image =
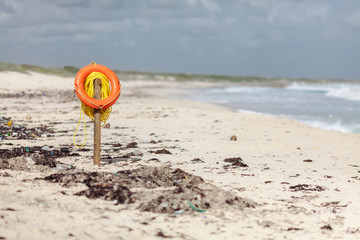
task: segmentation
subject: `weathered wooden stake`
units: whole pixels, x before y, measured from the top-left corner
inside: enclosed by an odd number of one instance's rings
[[[101,109],[94,109],[94,165],[96,165],[100,166],[100,160],[101,132]],[[94,81],[94,98],[97,99],[101,99],[101,81],[98,77]]]

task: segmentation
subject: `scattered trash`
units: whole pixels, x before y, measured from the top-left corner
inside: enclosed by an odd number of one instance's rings
[[[50,147],[46,145],[42,147],[41,146],[41,150],[48,151],[50,150]]]
[[[175,211],[174,214],[176,215],[184,213],[184,210],[180,209],[182,210]]]
[[[0,117],[0,138],[1,140],[8,139],[33,139],[37,137],[47,137],[51,136],[48,134],[54,133],[54,131],[50,129],[45,125],[41,125],[40,128],[28,128],[24,126],[20,125],[14,125],[14,123],[10,118],[4,117]]]
[[[110,123],[108,123],[103,127],[106,128],[110,128]]]
[[[303,162],[312,162],[314,161],[310,159],[307,159],[303,160]]]
[[[200,209],[196,207],[192,204],[190,200],[187,200],[188,203],[190,207],[191,208],[196,211],[199,212],[206,212],[206,209]]]
[[[236,135],[234,135],[230,137],[230,141],[237,141],[237,139]]]

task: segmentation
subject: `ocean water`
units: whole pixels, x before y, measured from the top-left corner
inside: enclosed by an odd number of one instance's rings
[[[299,82],[295,82],[285,87],[262,87],[240,86],[234,86],[219,88],[196,89],[192,96],[194,100],[204,101],[227,106],[237,111],[248,111],[278,116],[295,120],[316,128],[360,134],[360,84],[342,83],[314,84],[308,84]]]

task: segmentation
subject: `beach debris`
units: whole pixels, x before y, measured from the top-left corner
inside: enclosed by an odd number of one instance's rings
[[[328,224],[323,226],[319,229],[327,230],[331,230],[329,231],[333,230],[333,229],[330,224]]]
[[[162,150],[155,150],[157,151],[150,150],[149,153],[160,154],[173,154],[171,152],[165,149],[160,149]]]
[[[266,184],[269,184],[273,182],[273,181],[268,180],[268,181],[263,182]]]
[[[355,177],[350,177],[354,179],[360,180],[360,177],[358,176],[353,176]]]
[[[159,230],[156,235],[157,237],[166,238],[172,238],[174,237],[166,235],[161,231],[163,230]]]
[[[156,144],[157,142],[154,140],[152,140],[148,143]]]
[[[233,167],[248,167],[248,165],[244,163],[241,157],[235,157],[233,158],[228,158],[224,159],[224,162],[229,163],[230,163],[232,164],[228,164],[224,166],[224,168]]]
[[[261,219],[257,221],[257,223],[258,225],[263,227],[264,228],[270,228],[273,224],[274,226],[274,222],[273,222],[269,220],[263,220]]]
[[[46,145],[42,147],[41,146],[41,150],[48,151],[50,150],[50,147]]]
[[[281,184],[291,184],[288,182],[281,182]]]
[[[122,144],[120,143],[116,143],[112,146],[115,147],[122,147]]]
[[[88,188],[75,194],[77,196],[85,196],[91,199],[102,199],[107,201],[111,201],[115,204],[135,204],[134,208],[147,212],[175,214],[182,214],[197,209],[202,211],[212,208],[216,209],[223,208],[236,209],[240,210],[246,208],[253,207],[257,204],[250,200],[238,197],[233,193],[222,189],[204,181],[201,177],[191,174],[180,169],[174,169],[168,166],[158,167],[150,167],[144,166],[136,169],[126,170],[115,172],[61,172],[52,174],[44,178],[38,179],[60,184],[64,187],[76,186],[78,184],[85,184]],[[188,199],[194,208],[189,207],[189,203],[183,199]]]
[[[132,143],[128,143],[126,146],[126,148],[137,148],[138,147],[138,143],[136,142],[130,142]]]
[[[68,148],[61,148],[60,151],[64,153],[70,153],[70,149]]]
[[[184,213],[184,211],[185,210],[181,209],[174,212],[175,216],[176,215]]]
[[[187,202],[189,205],[189,207],[198,212],[206,212],[206,209],[200,209],[196,207],[192,204],[190,200],[187,200]]]
[[[267,165],[269,164],[264,164],[261,166],[261,170],[268,170],[271,168]]]
[[[294,192],[299,191],[307,192],[314,191],[325,191],[326,188],[322,186],[317,185],[301,184],[297,184],[299,185],[290,186],[289,189]]]
[[[1,140],[8,139],[14,140],[19,139],[33,139],[37,137],[45,137],[43,136],[49,137],[54,135],[50,135],[55,132],[51,129],[49,129],[47,125],[40,125],[40,127],[28,128],[24,126],[16,124],[8,117],[0,117],[0,138]]]
[[[193,163],[205,163],[205,161],[204,161],[199,158],[195,158],[190,161]]]
[[[325,207],[332,208],[331,212],[336,213],[338,212],[336,211],[342,208],[344,208],[348,206],[348,204],[340,205],[339,206],[340,201],[334,201],[330,202],[324,202],[320,204],[320,207]]]
[[[160,160],[156,158],[152,158],[146,161],[149,162],[153,162],[151,161],[156,162],[160,162]]]
[[[236,135],[232,135],[230,138],[230,141],[237,141],[237,136]]]
[[[110,128],[110,123],[106,123],[108,124],[105,124],[104,128]]]
[[[310,159],[307,159],[303,160],[303,162],[312,162],[314,161]]]
[[[143,153],[139,150],[134,150],[136,151],[132,152],[132,155],[135,156],[143,156]]]
[[[298,231],[303,230],[303,228],[291,227],[290,227],[285,231]]]
[[[5,177],[12,177],[12,175],[11,175],[7,172],[3,172],[5,173],[0,173],[0,176]]]
[[[32,116],[28,115],[26,115],[26,120],[31,120],[32,118]]]
[[[79,156],[79,153],[62,152],[62,151],[45,145],[41,147],[40,146],[28,147],[21,147],[9,149],[0,149],[0,169],[24,170],[28,170],[29,165],[40,165],[47,166],[51,168],[55,168],[59,164],[63,164],[55,160],[55,159],[68,156]],[[24,157],[20,159],[19,157]]]
[[[253,174],[241,174],[242,177],[247,176],[256,176]]]
[[[115,205],[120,204],[124,204],[125,202],[130,203],[136,202],[135,201],[135,200],[132,196],[133,192],[132,192],[125,186],[120,185],[116,184],[107,183],[97,184],[91,184],[87,183],[88,189],[75,193],[75,195],[80,196],[85,196],[89,198],[90,199],[96,199],[98,198],[109,201],[114,201],[115,199]]]

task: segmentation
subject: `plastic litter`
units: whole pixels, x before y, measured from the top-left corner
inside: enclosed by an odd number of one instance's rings
[[[174,214],[176,215],[184,213],[184,210],[180,209],[182,210],[175,211]]]
[[[262,167],[262,170],[269,170],[270,168],[267,164],[263,164],[265,165],[262,165],[261,169]]]
[[[41,150],[48,151],[50,150],[50,147],[46,145],[42,147]]]
[[[206,212],[206,209],[200,209],[196,207],[192,204],[190,200],[187,200],[188,203],[190,207],[191,208],[196,211],[199,212]]]

